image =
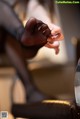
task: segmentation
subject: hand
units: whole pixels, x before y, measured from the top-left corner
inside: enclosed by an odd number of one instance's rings
[[[60,45],[59,41],[62,40],[63,40],[64,37],[60,28],[60,27],[57,26],[53,24],[51,24],[50,27],[51,31],[51,35],[47,40],[47,42],[45,46],[49,48],[54,48],[55,52],[55,54],[58,54],[59,52],[59,45]]]

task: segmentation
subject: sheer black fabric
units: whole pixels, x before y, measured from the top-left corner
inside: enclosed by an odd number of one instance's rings
[[[9,5],[13,6],[13,4],[14,4],[18,1],[20,0],[0,0],[0,1],[4,1],[8,3]]]
[[[17,15],[16,15],[14,11],[8,3],[4,1],[0,1],[0,26],[4,27],[5,29],[15,37],[18,39],[23,31],[24,29],[24,28],[22,24]]]
[[[28,67],[27,69],[26,64],[23,51],[21,46],[18,41],[14,40],[17,38],[18,40],[22,34],[24,30],[24,28],[21,22],[18,17],[15,13],[11,6],[8,3],[1,0],[0,3],[0,27],[4,28],[3,29],[3,31],[1,28],[0,37],[0,41],[1,51],[3,47],[3,50],[4,48],[11,62],[15,68],[25,88],[26,92],[26,98],[28,102],[33,102],[40,101],[44,99],[48,99],[48,96],[44,95],[43,93],[38,90],[37,89],[31,81],[32,80],[33,80],[30,73],[29,72]],[[26,53],[27,51],[29,49],[26,49]],[[6,42],[4,41],[6,38]]]
[[[19,77],[19,78],[22,82],[22,83],[24,86],[26,94],[26,99],[28,103],[36,102],[41,101],[45,99],[51,99],[52,97],[46,95],[39,90],[38,89],[35,85],[33,81],[32,75],[31,74],[28,68],[25,60],[24,57],[23,51],[19,43],[17,42],[19,41],[15,41],[15,39],[11,37],[13,36],[8,36],[10,37],[7,37],[7,42],[5,46],[6,51],[7,55],[9,58],[11,62],[15,68]]]

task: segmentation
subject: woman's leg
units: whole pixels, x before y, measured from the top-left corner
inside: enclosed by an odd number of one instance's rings
[[[8,40],[5,41],[7,41],[5,46],[6,52],[8,56],[14,67],[15,67],[19,77],[20,77],[20,79],[22,82],[25,88],[26,92],[27,102],[33,102],[40,101],[47,98],[49,97],[42,94],[44,93],[42,93],[35,88],[34,84],[32,84],[32,80],[33,80],[29,71],[27,67],[27,65],[24,58],[24,53],[23,55],[22,49],[19,43],[16,41],[11,37],[9,38],[8,36]],[[26,50],[27,52],[27,49]]]

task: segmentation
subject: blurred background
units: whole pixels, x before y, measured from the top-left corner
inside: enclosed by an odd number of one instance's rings
[[[34,16],[35,17],[43,21],[48,24],[50,23],[50,22],[59,26],[60,26],[63,32],[64,36],[64,40],[60,42],[60,53],[57,55],[55,55],[54,51],[55,50],[44,47],[40,49],[35,57],[31,59],[26,60],[28,64],[28,68],[33,78],[33,81],[37,88],[45,94],[46,94],[52,97],[56,96],[59,99],[68,100],[70,101],[74,99],[74,84],[75,72],[76,64],[78,60],[80,55],[79,51],[80,47],[80,32],[79,34],[80,28],[80,8],[79,4],[56,4],[52,2],[54,1],[44,0],[3,0],[5,1],[10,5],[17,15],[23,24],[25,25],[25,24],[29,18]],[[18,75],[16,74],[16,70],[14,66],[11,64],[10,60],[7,56],[6,52],[1,51],[0,56],[0,110],[5,111],[5,110],[10,111],[11,107],[11,90],[14,83],[15,82],[13,94],[14,100],[14,102],[19,103],[24,103],[25,101],[25,94],[24,87],[19,79]]]

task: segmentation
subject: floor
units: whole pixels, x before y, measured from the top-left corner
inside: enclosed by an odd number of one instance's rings
[[[35,69],[31,69],[31,73],[33,77],[34,81],[34,82],[39,89],[46,94],[54,97],[55,96],[60,99],[69,100],[73,100],[74,96],[74,82],[75,72],[75,68],[73,64],[69,65],[69,64],[67,65],[63,65],[65,66],[60,65],[56,66],[50,66],[52,65],[42,68],[44,67],[36,69],[35,67]],[[11,92],[11,87],[14,81],[15,77],[15,75],[16,73],[14,68],[8,67],[10,68],[0,68],[0,110],[6,111],[4,110],[10,111],[11,107],[11,98],[10,100]],[[17,103],[19,100],[22,104],[24,101],[24,96],[23,91],[24,93],[24,88],[22,86],[20,82],[15,83],[17,84],[16,89],[17,89],[17,93],[14,94],[17,96],[14,96]],[[20,91],[20,95],[19,97],[19,93]],[[20,96],[22,97],[20,100]]]
[[[34,81],[40,90],[41,90],[45,93],[50,94],[48,95],[55,96],[53,95],[60,96],[60,98],[62,94],[62,97],[67,98],[66,96],[69,95],[67,96],[73,97],[74,95],[74,81],[75,73],[75,69],[74,65],[67,65],[63,66],[59,65],[61,66],[52,66],[39,69],[36,69],[32,71],[32,74],[34,78]]]

